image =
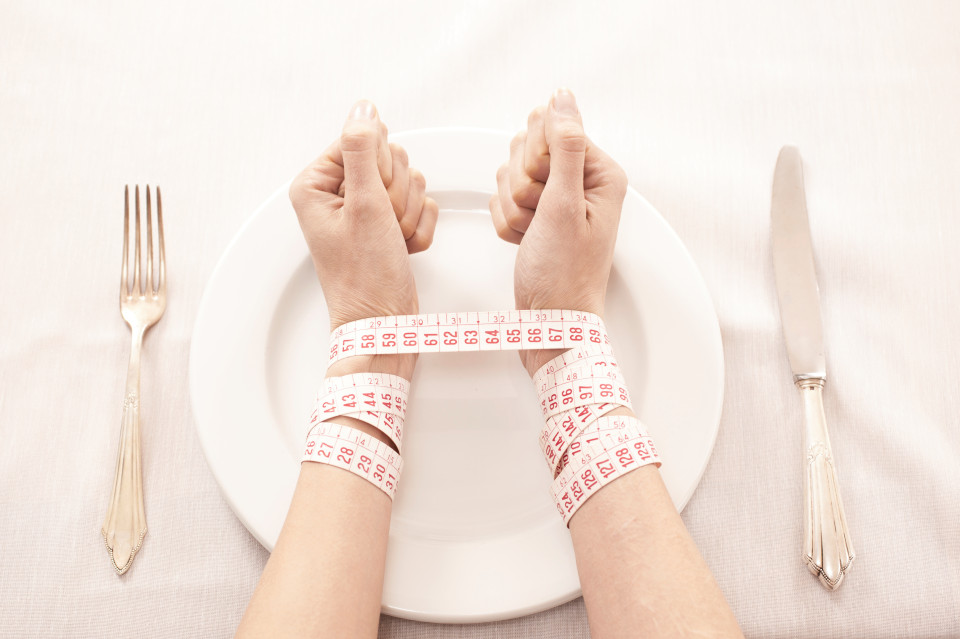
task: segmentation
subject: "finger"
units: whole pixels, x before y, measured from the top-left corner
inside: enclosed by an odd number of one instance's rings
[[[398,221],[403,217],[404,211],[407,206],[409,186],[409,179],[408,157],[406,152],[400,145],[390,144],[389,148],[392,161],[392,176],[391,181],[387,187],[387,192]]]
[[[408,253],[416,253],[427,249],[432,243],[434,236],[439,211],[437,203],[431,198],[425,198],[422,209],[419,215],[419,220],[415,232],[406,242]]]
[[[377,117],[378,140],[377,157],[378,169],[381,179],[385,186],[389,185],[392,181],[392,155],[387,139],[387,126]],[[342,168],[344,162],[339,138],[324,153],[322,157],[326,156],[329,160]],[[345,187],[342,179],[337,192],[341,198],[345,193]],[[354,110],[362,103],[367,101],[360,101],[354,106]]]
[[[295,207],[307,202],[311,202],[319,200],[326,201],[337,197],[340,191],[344,176],[342,165],[335,158],[339,158],[339,139],[333,142],[323,153],[306,167],[291,183],[289,194],[291,201]]]
[[[552,98],[545,114],[545,133],[550,159],[550,173],[545,187],[544,198],[550,191],[551,205],[544,212],[551,216],[562,216],[566,218],[573,216],[585,216],[584,189],[583,185],[586,138],[573,94],[566,89],[559,89]]]
[[[504,219],[503,214],[498,195],[493,195],[490,200],[489,207],[491,214],[491,218],[498,236],[502,239],[515,244],[520,244],[523,238],[523,234],[511,229]]]
[[[503,168],[497,175],[501,209],[506,223],[511,229],[521,233],[526,232],[534,216],[534,209],[519,205],[511,193],[513,172]]]
[[[398,220],[404,239],[409,240],[416,232],[425,202],[425,179],[422,173],[415,169],[409,169],[407,202],[405,202],[403,214]]]
[[[545,113],[546,109],[541,106],[533,110],[528,118],[527,134],[524,149],[523,167],[525,171],[533,180],[543,183],[547,181],[549,174],[549,164],[550,160],[544,127]]]
[[[390,145],[388,142],[388,129],[386,125],[378,119],[379,128],[378,161],[378,167],[382,181],[385,186],[391,185],[394,179],[392,171],[395,164],[392,158],[392,147],[397,145]]]
[[[526,133],[519,133],[511,143],[511,150],[509,162],[509,180],[511,197],[519,207],[535,210],[537,206],[544,187],[544,183],[533,180],[527,173],[524,166],[525,145]]]
[[[355,200],[363,211],[365,204],[385,194],[385,188],[378,164],[379,150],[381,139],[381,132],[375,106],[370,102],[362,100],[355,104],[343,128],[340,140],[340,151],[343,163],[345,200],[349,206],[351,200]],[[380,207],[369,207],[377,211]]]
[[[507,165],[502,165],[497,173],[498,189],[498,193],[492,196],[489,202],[489,207],[491,214],[491,218],[498,236],[507,241],[518,244],[522,241],[523,233],[511,228],[507,222],[504,214],[503,205],[505,200],[514,206],[516,206],[510,197],[508,185],[504,184],[509,180],[505,177],[508,173],[508,169]]]

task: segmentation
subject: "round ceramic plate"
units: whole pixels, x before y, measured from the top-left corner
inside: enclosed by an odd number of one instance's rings
[[[404,473],[393,509],[383,600],[383,611],[396,616],[436,622],[472,622],[508,618],[539,611],[575,598],[580,592],[571,540],[547,493],[551,478],[536,442],[542,419],[534,390],[516,353],[427,354],[420,357],[413,384],[404,443]],[[294,490],[308,415],[324,371],[329,327],[324,299],[284,185],[255,212],[226,249],[206,289],[195,324],[190,361],[190,387],[199,436],[205,455],[227,501],[251,533],[270,550],[276,541]],[[639,414],[654,438],[663,458],[662,474],[677,507],[682,509],[692,494],[711,455],[720,417],[723,392],[722,346],[717,319],[707,289],[691,257],[665,220],[632,188],[626,195],[605,313],[608,329]],[[411,257],[423,312],[511,309],[515,246],[498,239],[485,206],[495,187],[495,170],[508,157],[508,133],[458,128],[423,130],[394,135],[391,139],[406,147],[412,165],[421,170],[441,211],[432,248]]]

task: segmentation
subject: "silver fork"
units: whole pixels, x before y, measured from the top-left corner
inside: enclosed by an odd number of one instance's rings
[[[101,531],[114,568],[118,575],[124,574],[130,567],[147,531],[144,504],[141,464],[139,404],[140,388],[140,356],[143,337],[147,329],[156,323],[164,313],[166,301],[164,242],[161,194],[158,186],[156,190],[158,245],[157,283],[154,288],[154,277],[152,208],[150,187],[146,186],[146,274],[142,281],[140,276],[141,246],[139,185],[135,189],[135,241],[132,289],[129,285],[128,265],[131,261],[129,250],[129,223],[130,211],[129,186],[125,188],[123,256],[121,273],[120,304],[121,315],[130,327],[132,337],[115,479],[104,523]]]

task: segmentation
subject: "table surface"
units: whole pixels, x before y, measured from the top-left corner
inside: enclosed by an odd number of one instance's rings
[[[204,287],[219,256],[253,209],[328,144],[355,98],[371,98],[393,131],[450,124],[517,131],[557,85],[570,86],[577,94],[589,135],[623,165],[635,186],[677,231],[703,272],[719,316],[726,361],[726,398],[716,449],[684,520],[749,637],[960,636],[960,321],[960,215],[960,5],[951,2],[585,3],[225,3],[28,2],[5,2],[0,28],[0,336],[0,636],[230,636],[268,558],[225,503],[199,449],[186,378],[192,327]],[[790,379],[776,303],[769,239],[769,199],[774,160],[784,143],[799,145],[805,161],[808,202],[821,289],[829,376],[824,402],[857,559],[841,590],[828,594],[801,564],[801,405]],[[113,476],[129,335],[117,311],[122,185],[148,182],[164,188],[169,284],[168,312],[146,338],[143,366],[143,466],[149,533],[131,571],[120,579],[112,573],[99,531]],[[586,637],[588,632],[582,599],[530,617],[476,626],[441,626],[382,617],[381,637]]]

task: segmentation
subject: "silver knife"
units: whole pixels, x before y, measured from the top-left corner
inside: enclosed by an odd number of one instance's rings
[[[849,535],[838,485],[822,401],[822,392],[826,378],[821,311],[805,197],[801,156],[795,147],[785,146],[780,151],[774,174],[771,210],[771,222],[775,279],[778,292],[781,320],[794,381],[801,395],[804,408],[805,472],[804,495],[804,538],[803,559],[809,569],[828,590],[835,590],[839,587],[855,556]]]

